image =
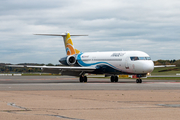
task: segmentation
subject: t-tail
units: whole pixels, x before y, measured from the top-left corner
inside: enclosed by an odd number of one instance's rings
[[[74,46],[71,38],[70,33],[68,33],[67,31],[66,36],[63,36],[65,47],[67,56],[76,54],[80,53],[80,51],[74,48]]]
[[[88,36],[86,35],[70,35],[70,33],[68,32],[61,34],[34,34],[37,35],[54,36],[62,36],[64,41],[65,48],[67,56],[76,54],[80,53],[80,51],[76,49],[75,48],[72,41],[71,36]]]

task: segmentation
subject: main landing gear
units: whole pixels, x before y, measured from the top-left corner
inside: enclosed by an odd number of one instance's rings
[[[140,79],[136,79],[136,83],[142,83],[142,79],[138,78]]]
[[[79,77],[79,81],[82,83],[83,82],[87,82],[87,76],[82,75]],[[111,76],[110,80],[112,81],[110,82],[118,82],[118,76]]]
[[[82,82],[87,82],[87,76],[82,75],[79,77],[79,81]]]
[[[110,82],[118,82],[118,76],[111,76],[110,80],[112,81]]]

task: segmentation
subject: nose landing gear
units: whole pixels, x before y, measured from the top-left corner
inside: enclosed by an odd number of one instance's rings
[[[142,83],[142,79],[138,78],[140,79],[136,79],[136,83]]]
[[[138,78],[140,79],[136,79],[136,83],[142,83],[142,79],[140,78],[145,77],[146,77],[146,74],[137,74],[137,78]]]

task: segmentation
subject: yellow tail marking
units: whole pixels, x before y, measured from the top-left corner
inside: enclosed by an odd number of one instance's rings
[[[71,39],[71,37],[69,33],[67,33],[66,40],[65,41],[66,51],[67,55],[72,55],[80,53],[80,51],[74,48],[73,43]]]
[[[77,55],[78,54],[81,52],[79,50],[75,49]]]

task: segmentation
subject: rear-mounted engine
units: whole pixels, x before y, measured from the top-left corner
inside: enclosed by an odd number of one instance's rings
[[[60,59],[59,62],[64,65],[71,65],[69,66],[74,65],[76,64],[76,56],[74,55],[70,56],[68,56]]]
[[[68,56],[67,59],[67,64],[70,65],[74,65],[76,63],[76,59],[75,56]]]

